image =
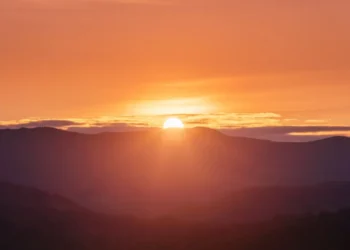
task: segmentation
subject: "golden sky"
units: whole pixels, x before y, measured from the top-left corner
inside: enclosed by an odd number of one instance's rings
[[[112,122],[158,126],[164,115],[180,114],[190,124],[203,125],[218,128],[278,126],[350,126],[350,31],[350,2],[346,0],[249,0],[245,1],[227,0],[35,0],[0,0],[0,9],[0,126],[50,120],[84,120],[86,124],[95,124],[96,120],[105,122],[107,117]],[[326,129],[317,133],[331,133]]]

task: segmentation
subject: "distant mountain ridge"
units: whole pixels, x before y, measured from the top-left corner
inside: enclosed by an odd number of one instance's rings
[[[0,130],[0,181],[8,182],[35,187],[48,192],[62,195],[92,209],[115,213],[122,213],[126,212],[150,215],[168,212],[178,206],[195,204],[223,199],[233,192],[253,187],[284,186],[302,186],[328,182],[350,182],[350,138],[337,137],[306,143],[292,143],[274,142],[254,139],[230,137],[211,129],[201,128],[185,130],[184,139],[174,144],[164,139],[164,130],[159,130],[117,133],[107,133],[92,135],[82,134],[49,128],[37,128],[35,129]]]

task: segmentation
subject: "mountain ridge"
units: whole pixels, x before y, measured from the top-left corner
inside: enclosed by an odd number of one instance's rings
[[[164,130],[90,135],[47,128],[28,129],[0,131],[0,181],[14,183],[38,188],[45,191],[62,195],[91,209],[111,213],[123,213],[127,211],[146,214],[156,214],[165,213],[176,204],[213,201],[233,191],[256,186],[302,186],[333,181],[337,182],[350,181],[350,139],[337,137],[333,139],[304,143],[285,143],[227,136],[215,130],[199,128],[188,131],[184,138],[174,143],[163,138],[168,132]]]
[[[0,129],[0,133],[11,132],[38,132],[55,133],[59,134],[60,132],[72,134],[78,134],[91,136],[106,135],[120,135],[125,134],[129,135],[134,134],[145,134],[160,133],[164,130],[160,128],[152,128],[136,131],[107,132],[93,133],[93,134],[61,129],[52,127],[38,127],[32,128],[23,127],[19,128],[14,128]],[[184,129],[185,132],[193,132],[193,131],[197,132],[206,133],[215,136],[215,135],[232,138],[239,139],[243,139],[269,142],[280,143],[301,144],[305,144],[313,142],[336,141],[345,141],[349,140],[350,142],[350,137],[344,136],[330,136],[326,138],[312,140],[310,141],[290,142],[286,141],[284,142],[265,139],[261,139],[249,137],[241,136],[234,136],[223,133],[218,130],[210,128],[197,126],[199,127],[187,128]]]

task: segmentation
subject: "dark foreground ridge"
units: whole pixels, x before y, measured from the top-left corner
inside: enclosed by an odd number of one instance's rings
[[[245,225],[237,224],[201,223],[167,218],[149,220],[111,216],[90,212],[61,197],[53,196],[37,190],[6,184],[0,184],[0,248],[10,250],[34,249],[39,250],[93,250],[97,249],[104,250],[120,249],[131,250],[149,249],[154,250],[168,249],[173,250],[225,250],[229,249],[246,250],[258,250],[262,249],[277,250],[281,249],[290,250],[325,250],[334,249],[341,250],[349,249],[350,243],[348,236],[350,232],[350,211],[343,211],[335,213],[324,213],[312,216],[288,217],[283,217],[263,223],[257,223]],[[65,209],[51,204],[63,204],[68,204]]]

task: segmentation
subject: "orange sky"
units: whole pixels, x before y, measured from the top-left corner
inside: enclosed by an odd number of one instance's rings
[[[272,113],[281,117],[273,125],[304,126],[316,123],[328,126],[350,126],[350,35],[350,2],[346,0],[284,0],[250,0],[246,1],[224,0],[132,0],[0,0],[0,120],[2,124],[15,123],[22,119],[82,119],[112,117],[118,120],[124,115],[147,116],[177,113],[184,114],[211,114],[210,123],[202,123],[216,127],[230,127],[238,123],[234,115],[249,114],[249,117],[263,113]],[[272,125],[268,119],[254,125],[259,126]],[[223,114],[232,120],[220,120]]]

